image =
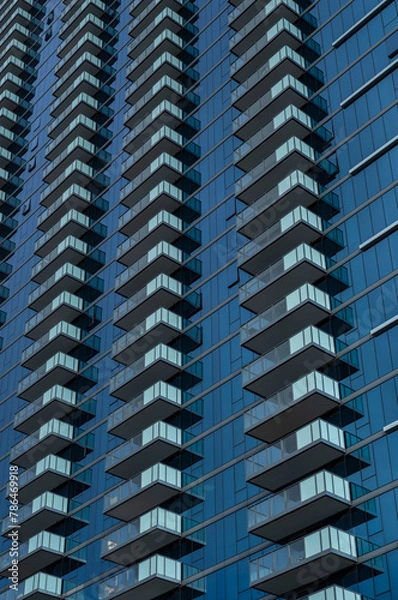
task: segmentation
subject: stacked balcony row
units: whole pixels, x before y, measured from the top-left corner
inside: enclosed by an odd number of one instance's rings
[[[0,171],[0,306],[9,298],[9,288],[1,283],[11,275],[12,265],[7,261],[15,249],[15,243],[11,239],[18,225],[16,214],[21,201],[18,196],[22,190],[25,161],[24,156],[28,149],[27,137],[30,129],[30,118],[32,114],[32,106],[31,101],[35,92],[36,68],[39,59],[40,37],[43,27],[42,21],[45,11],[42,1],[22,1],[1,2],[0,35]],[[1,312],[0,327],[6,322],[6,312]],[[3,345],[3,338],[0,337],[0,352]]]
[[[128,209],[119,219],[119,231],[126,239],[117,247],[116,260],[126,268],[115,278],[115,290],[124,300],[114,309],[114,323],[119,333],[112,347],[112,357],[121,368],[110,380],[110,394],[125,403],[108,417],[108,432],[123,440],[107,457],[105,471],[123,480],[104,497],[104,514],[125,522],[103,540],[102,557],[121,566],[121,571],[100,585],[99,594],[101,598],[122,600],[138,593],[149,600],[179,591],[192,597],[204,593],[204,582],[184,583],[196,571],[183,563],[184,556],[202,547],[205,542],[202,532],[190,533],[199,525],[183,515],[189,508],[203,501],[203,489],[184,471],[202,458],[202,446],[192,438],[188,428],[202,417],[200,402],[192,404],[189,389],[201,380],[202,365],[191,358],[190,353],[201,345],[201,330],[192,319],[201,307],[201,296],[189,287],[201,276],[201,264],[192,254],[201,244],[200,232],[192,223],[200,216],[200,202],[193,196],[200,183],[200,176],[193,166],[200,155],[200,149],[192,140],[201,125],[189,115],[200,100],[192,90],[200,75],[195,69],[198,53],[194,43],[197,33],[195,4],[180,0],[137,0],[131,3],[129,33],[133,39],[128,47],[129,61],[126,76],[132,83],[127,87],[125,99],[129,106],[125,112],[124,122],[129,131],[123,138],[123,147],[126,157],[122,163],[122,175],[127,183],[121,190],[120,203]],[[145,547],[145,554],[135,552],[138,542]]]
[[[15,415],[14,428],[27,435],[11,449],[12,462],[24,470],[20,477],[19,499],[24,538],[20,550],[19,573],[23,598],[55,598],[70,585],[59,574],[66,575],[86,563],[85,551],[75,549],[73,533],[88,524],[88,509],[81,510],[74,497],[90,486],[91,472],[81,462],[94,449],[94,434],[85,432],[85,424],[95,416],[95,401],[87,398],[87,393],[98,381],[98,369],[90,363],[100,350],[100,338],[92,331],[101,321],[101,309],[95,303],[103,291],[104,283],[98,272],[105,265],[105,253],[99,248],[108,233],[101,220],[109,205],[103,197],[111,179],[104,173],[112,161],[107,148],[111,140],[113,82],[115,75],[114,63],[116,56],[118,2],[90,0],[85,2],[64,2],[55,73],[57,80],[52,89],[54,99],[50,113],[52,120],[47,132],[51,140],[46,149],[47,164],[43,170],[44,188],[39,199],[43,209],[37,220],[38,235],[34,250],[38,260],[32,269],[31,280],[34,284],[28,298],[28,306],[35,312],[25,324],[25,336],[30,339],[21,356],[21,366],[31,372],[22,377],[18,387],[18,395],[29,403]],[[7,570],[8,557],[1,558],[2,569]]]
[[[267,498],[249,509],[249,532],[278,544],[278,548],[250,562],[250,582],[254,588],[285,598],[355,598],[360,596],[333,584],[347,572],[356,572],[357,581],[380,573],[380,561],[365,562],[361,557],[376,548],[336,525],[341,515],[350,515],[347,528],[376,516],[373,502],[358,503],[358,499],[370,491],[350,483],[348,476],[371,464],[368,449],[350,450],[360,439],[344,431],[342,426],[363,416],[360,398],[348,404],[344,399],[353,392],[341,382],[360,368],[356,351],[350,351],[338,337],[355,326],[350,307],[341,309],[335,295],[350,286],[347,269],[337,266],[333,257],[344,247],[343,234],[329,221],[339,212],[339,198],[326,189],[338,172],[338,164],[331,158],[324,158],[324,151],[332,145],[333,134],[319,123],[327,114],[327,102],[317,93],[324,83],[324,75],[314,64],[321,55],[321,47],[311,38],[318,25],[310,11],[311,1],[272,0],[260,7],[252,0],[234,4],[229,20],[233,33],[230,39],[230,50],[236,56],[231,66],[231,76],[238,83],[232,94],[232,104],[242,113],[234,120],[234,133],[242,142],[233,155],[235,164],[242,173],[235,186],[235,196],[245,207],[237,217],[237,231],[247,239],[238,252],[238,267],[247,274],[239,292],[240,305],[252,313],[241,329],[241,344],[256,355],[242,371],[242,387],[258,397],[245,416],[245,432],[263,443],[262,448],[246,461],[246,481],[268,492]],[[320,579],[318,571],[326,565],[334,565],[322,579],[322,591],[318,591]]]

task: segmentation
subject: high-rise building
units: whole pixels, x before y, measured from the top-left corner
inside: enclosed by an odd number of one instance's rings
[[[0,7],[0,315],[1,491],[0,600],[193,600],[398,600],[398,345],[397,341],[398,133],[398,3],[391,0],[2,0]]]

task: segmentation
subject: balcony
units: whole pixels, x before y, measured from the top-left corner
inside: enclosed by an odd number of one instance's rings
[[[291,592],[309,585],[319,580],[319,572],[327,572],[329,576],[336,574],[344,574],[356,568],[362,571],[363,577],[370,577],[381,573],[381,567],[380,560],[374,560],[370,566],[363,564],[358,566],[358,559],[363,553],[363,546],[367,551],[376,550],[376,546],[334,527],[326,527],[250,562],[250,580],[251,586],[266,592],[285,597]],[[305,578],[303,582],[303,572],[305,572]]]
[[[278,148],[250,171],[235,183],[235,193],[237,197],[247,204],[251,204],[250,198],[258,199],[265,190],[269,191],[282,181],[284,175],[294,172],[297,168],[303,172],[315,170],[315,164],[320,155],[310,146],[298,138],[292,137]],[[321,162],[327,174],[333,175],[337,172],[337,168],[331,161],[326,160]]]
[[[241,305],[254,312],[259,313],[273,305],[280,299],[296,290],[304,282],[312,283],[325,276],[328,264],[326,257],[313,248],[305,244],[302,244],[274,263],[263,272],[254,277],[241,287],[239,291]]]
[[[127,600],[134,595],[139,596],[140,600],[153,600],[165,594],[169,595],[178,590],[184,594],[184,587],[191,599],[205,593],[204,581],[200,580],[184,586],[183,579],[198,572],[194,567],[189,567],[189,571],[185,570],[187,566],[173,559],[158,555],[155,555],[143,561],[100,584],[99,591],[99,600]]]
[[[328,295],[310,284],[304,284],[271,307],[263,313],[244,324],[241,328],[241,344],[247,348],[259,354],[263,354],[282,342],[300,329],[330,318],[333,301]]]
[[[130,298],[115,308],[113,315],[114,324],[124,330],[129,331],[136,325],[142,321],[155,311],[162,307],[168,310],[174,308],[176,313],[180,312],[185,315],[191,316],[200,309],[201,303],[201,296],[196,292],[190,292],[190,288],[175,279],[164,274],[160,274],[151,281],[142,289],[136,293]]]
[[[28,320],[25,325],[25,335],[32,339],[37,340],[47,333],[53,327],[58,323],[62,321],[70,322],[80,316],[85,309],[85,303],[83,299],[75,295],[68,292],[63,292],[58,296],[47,306],[41,311]]]
[[[337,461],[346,455],[346,442],[343,430],[322,420],[318,419],[275,443],[246,460],[246,479],[251,483],[272,491],[276,491],[291,484],[295,481],[299,480],[317,470],[325,467],[329,464]]]
[[[318,194],[323,190],[312,178],[299,171],[294,171],[293,173],[243,211],[237,215],[237,228],[240,233],[252,239],[274,225],[282,218],[299,206],[307,208],[311,205],[312,210],[321,216],[334,216],[339,210],[338,197],[333,193],[325,195],[320,202]]]
[[[53,419],[43,425],[35,432],[23,439],[17,444],[12,447],[11,452],[12,461],[19,466],[26,469],[39,460],[49,454],[58,454],[72,443],[74,434],[74,426],[56,419]]]
[[[49,253],[56,249],[58,245],[68,237],[79,238],[88,233],[93,224],[92,220],[87,216],[74,209],[71,209],[50,229],[46,233],[39,237],[35,243],[35,253],[44,258]]]
[[[152,248],[163,241],[169,244],[178,243],[183,246],[186,251],[191,252],[199,247],[200,243],[200,233],[198,229],[194,227],[190,229],[188,224],[183,222],[181,219],[163,210],[149,220],[146,225],[137,231],[128,239],[118,246],[116,257],[119,262],[127,266],[131,265]]]
[[[98,157],[98,163],[103,166],[110,161],[110,154],[103,149],[110,144],[112,133],[108,128],[102,126],[97,121],[87,117],[83,114],[78,114],[61,132],[46,148],[46,158],[54,163],[47,167],[45,171],[46,181],[52,182],[62,171],[61,167],[62,163],[66,166],[73,156],[78,160],[82,160],[88,162],[95,162]],[[73,147],[74,142],[78,138],[86,140],[87,142]],[[62,113],[55,123],[62,117]]]
[[[194,49],[190,46],[185,44],[185,41],[178,35],[167,27],[166,23],[159,25],[160,34],[156,35],[156,27],[151,31],[147,39],[140,37],[135,39],[129,47],[129,56],[133,59],[127,68],[126,73],[128,79],[135,81],[140,78],[157,59],[168,53],[172,55],[185,55],[188,60],[188,65],[195,54]]]
[[[166,153],[162,153],[145,169],[123,188],[122,187],[120,198],[123,204],[129,206],[133,206],[154,188],[164,181],[174,184],[183,176],[186,167],[181,161]]]
[[[72,124],[78,116],[83,116],[91,120],[96,119],[100,122],[106,121],[113,117],[113,111],[104,104],[87,93],[81,92],[65,110],[55,119],[51,121],[48,130],[48,134],[50,138],[54,139],[64,134],[65,131],[71,128]]]
[[[200,216],[200,202],[194,198],[186,201],[186,195],[180,189],[163,180],[159,185],[155,186],[147,195],[142,198],[129,210],[120,217],[119,222],[119,230],[126,235],[130,236],[145,226],[148,221],[154,217],[161,211],[165,211],[169,213],[177,213],[183,217],[190,221]],[[125,201],[123,204],[128,205]]]
[[[192,104],[194,109],[198,102],[198,97],[192,93],[188,93],[188,98],[186,103],[183,100],[186,90],[182,84],[165,75],[147,92],[139,99],[132,103],[133,105],[124,113],[124,124],[131,129],[139,126],[151,113],[158,105],[164,101],[169,101],[176,105],[186,104],[188,107],[190,105],[189,98],[193,98],[197,101]]]
[[[277,148],[292,139],[299,138],[307,138],[313,131],[317,124],[317,122],[295,106],[290,105],[276,116],[244,143],[235,150],[234,155],[234,161],[236,166],[248,172],[255,165],[259,164],[265,155],[267,155],[271,149]]]
[[[103,21],[103,27],[105,27],[107,19],[111,20],[115,18],[115,10],[111,8],[106,4],[100,0],[90,1],[86,1],[82,3],[78,0],[73,0],[62,9],[61,17],[62,21],[67,24],[70,20],[69,28],[75,21],[80,22],[85,20],[88,15],[92,15],[98,19]],[[113,4],[119,4],[119,2],[113,2]]]
[[[93,193],[100,194],[104,189],[110,185],[110,181],[109,177],[99,172],[90,166],[78,160],[74,160],[55,181],[45,188],[41,195],[41,203],[45,206],[49,206],[73,184],[77,181],[83,186],[88,186]]]
[[[138,289],[138,290],[146,285],[153,279],[160,274],[164,274],[168,276],[178,273],[182,276],[187,278],[190,282],[195,280],[201,275],[200,268],[200,262],[196,259],[189,260],[189,255],[180,249],[173,246],[166,242],[162,241],[157,244],[131,266],[115,278],[115,288],[118,294],[129,297]]]
[[[159,131],[162,127],[166,126],[174,130],[183,124],[191,129],[193,134],[199,131],[200,127],[199,121],[192,117],[187,117],[187,113],[175,104],[167,100],[162,100],[154,109],[123,138],[123,149],[129,153],[135,152],[148,141],[155,132]]]
[[[191,535],[185,536],[186,531],[198,523],[162,508],[156,508],[137,519],[106,536],[101,545],[101,558],[126,566],[131,564],[166,547],[181,546],[181,551],[191,552],[204,546],[204,536],[202,531]]]
[[[236,33],[230,40],[230,48],[233,53],[240,56],[231,66],[231,77],[240,83],[246,80],[283,46],[288,46],[294,50],[298,49],[302,45],[304,38],[303,32],[298,28],[287,20],[282,18],[276,24],[269,28],[265,35],[253,43],[253,39],[250,35],[249,39],[243,37],[241,32]]]
[[[178,454],[180,468],[184,468],[201,459],[200,444],[194,444],[183,448],[184,444],[189,444],[194,436],[174,426],[161,421],[157,421],[125,443],[111,451],[106,458],[105,471],[121,478],[127,479],[148,468],[156,462],[170,462],[170,459]]]
[[[64,582],[62,578],[47,574],[48,573],[39,572],[28,578],[19,585],[22,589],[22,598],[28,600],[53,600],[54,598],[61,597],[65,590]],[[1,600],[13,600],[11,599],[6,599],[1,598]]]
[[[74,391],[56,384],[55,386],[46,391],[43,395],[36,400],[17,412],[14,418],[14,428],[19,431],[28,434],[32,433],[38,429],[42,424],[53,419],[62,419],[73,413],[75,423],[79,425],[84,423],[92,418],[95,413],[95,400],[89,400],[83,403],[84,396]]]
[[[248,522],[249,532],[275,542],[280,543],[285,539],[296,535],[302,531],[311,529],[325,521],[337,517],[350,508],[352,499],[350,483],[346,480],[327,471],[322,471],[294,485],[250,508],[248,512]]]
[[[188,426],[194,424],[202,418],[202,411],[198,410],[196,403],[193,405],[183,406],[189,401],[191,397],[188,393],[162,381],[159,381],[131,400],[125,405],[121,407],[109,415],[108,420],[108,432],[112,434],[127,440],[159,420],[163,421],[179,414],[182,422],[182,426]]]
[[[47,390],[54,385],[58,384],[63,386],[76,376],[81,366],[79,360],[61,352],[57,352],[53,357],[35,371],[20,381],[18,388],[18,394],[20,397],[30,401],[35,399]]]
[[[104,500],[104,513],[120,520],[129,521],[161,505],[172,502],[173,510],[182,512],[203,501],[203,491],[201,485],[191,486],[195,479],[190,476],[162,463],[157,463],[139,475],[124,483],[105,495]]]
[[[88,163],[94,163],[101,169],[113,160],[109,152],[100,149],[101,143],[96,144],[86,140],[84,135],[77,135],[81,132],[71,132],[70,138],[66,140],[66,143],[61,146],[57,137],[52,144],[57,145],[55,152],[47,155],[52,162],[43,170],[43,180],[50,184],[54,182],[74,160]],[[94,132],[100,135],[101,129],[94,124]],[[95,138],[95,134],[89,137]]]
[[[91,486],[91,471],[87,470],[77,475],[73,474],[83,467],[79,465],[63,458],[50,454],[41,460],[34,466],[23,472],[19,478],[19,502],[26,505],[43,492],[42,490],[51,491],[68,482],[73,478],[73,491],[75,495]]]
[[[187,87],[194,85],[199,80],[199,73],[191,68],[187,68],[188,65],[168,52],[165,52],[155,60],[148,69],[129,86],[126,91],[126,99],[130,104],[134,104],[140,98],[144,95],[157,83],[160,78],[165,76],[173,79],[182,80]]]
[[[45,492],[29,503],[18,510],[18,522],[21,526],[19,532],[19,539],[23,541],[30,538],[45,529],[48,529],[65,519],[68,513],[68,506],[69,502],[67,498],[50,492]],[[5,519],[2,526],[2,535],[6,535],[8,530],[12,529],[12,525]]]
[[[163,344],[159,344],[131,365],[127,367],[110,379],[110,394],[125,401],[147,389],[154,381],[169,381],[179,380],[184,387],[191,387],[198,383],[202,377],[202,365],[199,361],[187,366],[194,359],[182,353]]]
[[[33,370],[38,368],[54,354],[58,348],[61,348],[65,354],[70,352],[79,345],[81,340],[84,335],[81,329],[65,321],[61,321],[53,327],[42,337],[34,343],[27,347],[22,353],[21,360],[21,364],[27,368]]]
[[[252,408],[244,414],[245,433],[268,443],[272,443],[293,432],[298,428],[308,424],[315,418],[319,418],[340,407],[344,411],[353,411],[347,405],[341,406],[341,400],[345,393],[350,393],[349,389],[323,374],[313,371]]]
[[[283,217],[277,223],[263,231],[238,251],[238,266],[254,276],[282,256],[295,248],[301,243],[312,244],[322,236],[323,231],[327,226],[320,217],[307,209],[300,206]],[[246,229],[246,234],[254,234],[261,230],[264,224],[259,220],[252,222],[251,232]]]
[[[85,285],[88,293],[90,287],[93,294],[87,294],[87,298],[95,296],[97,290],[97,296],[102,292],[101,285],[101,280],[98,278],[93,278],[86,284],[86,279],[91,275],[86,273],[83,269],[67,262],[59,269],[45,282],[33,290],[28,296],[29,307],[37,311],[41,311],[54,300],[64,291],[73,294]]]
[[[228,21],[230,27],[235,30],[239,30],[243,28],[259,14],[261,20],[266,20],[268,26],[274,25],[276,21],[282,17],[290,20],[297,21],[303,9],[297,3],[292,0],[273,0],[268,2],[259,13],[259,8],[255,0],[244,0],[241,2],[234,1],[230,3],[236,8],[229,14]]]
[[[130,331],[113,343],[112,350],[112,358],[125,365],[129,365],[158,344],[161,339],[163,344],[171,345],[178,342],[178,347],[184,352],[188,352],[200,345],[201,341],[201,331],[199,327],[195,326],[190,327],[190,322],[178,315],[164,308],[159,308],[142,322],[137,325]]]
[[[70,540],[55,534],[45,531],[43,531],[29,539],[29,541],[24,543],[19,546],[19,555],[18,560],[19,572],[19,576],[24,579],[33,575],[39,571],[44,570],[60,560],[71,545]],[[13,562],[8,552],[0,557],[0,573],[3,577],[8,575],[8,569]],[[82,556],[76,555],[69,555],[70,571],[82,565],[85,561]]]
[[[69,188],[43,212],[42,212],[38,218],[38,228],[45,232],[52,228],[59,222],[61,218],[71,210],[75,210],[81,214],[90,206],[94,199],[93,194],[84,188],[76,184],[74,184]]]
[[[67,54],[86,33],[88,32],[107,41],[118,39],[118,35],[117,31],[103,20],[104,15],[97,19],[92,12],[92,5],[90,4],[90,10],[84,16],[84,9],[89,8],[83,3],[80,14],[76,13],[74,18],[67,21],[60,29],[60,37],[63,41],[60,45],[57,53],[60,58],[64,58]],[[104,3],[105,11],[109,9]]]
[[[186,12],[185,18],[192,16],[195,5],[187,6],[184,0],[141,0],[141,2],[133,1],[129,12],[135,17],[130,25],[129,32],[133,37],[137,37],[152,23],[163,22],[163,20],[158,17],[164,14],[166,10],[176,13],[182,12]]]
[[[247,84],[242,85],[234,90],[233,102],[238,104],[243,113],[233,120],[233,132],[240,138],[246,140],[252,136],[289,105],[293,105],[300,109],[306,105],[311,100],[326,112],[326,103],[322,98],[312,99],[312,91],[290,74],[286,75],[261,96],[257,96],[261,79],[268,74],[268,68],[263,71],[259,70],[258,75],[254,74],[252,79],[247,80]],[[282,60],[281,66],[286,64],[283,54],[277,56]]]
[[[345,376],[350,373],[351,363],[355,369],[354,360],[350,356],[338,358],[336,356],[341,346],[331,335],[314,326],[308,326],[245,367],[242,372],[243,387],[254,393],[267,396],[279,390],[286,385],[293,382],[300,377],[316,369],[323,369],[331,362],[334,369],[338,369],[339,363],[346,362],[348,371]]]

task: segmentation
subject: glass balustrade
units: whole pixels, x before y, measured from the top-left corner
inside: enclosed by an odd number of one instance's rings
[[[135,343],[135,342],[155,328],[160,325],[165,325],[171,328],[177,332],[182,333],[185,329],[191,325],[190,321],[165,308],[159,308],[142,322],[134,327],[133,329],[118,339],[112,346],[112,355],[116,356],[120,354]],[[189,337],[197,342],[200,340],[200,329],[194,325],[190,330],[186,332]]]
[[[41,593],[49,596],[60,597],[63,592],[63,582],[62,578],[42,572],[40,572],[28,578],[23,583],[22,598],[36,593]]]
[[[292,88],[306,100],[310,98],[311,94],[308,88],[291,75],[285,75],[278,83],[273,86],[262,96],[240,115],[233,120],[233,131],[235,132],[249,120],[265,108],[274,100],[288,89]]]
[[[19,557],[19,561],[21,561],[28,556],[28,555],[41,549],[59,554],[64,554],[66,547],[66,539],[63,537],[46,531],[42,531],[31,538],[26,542],[21,544],[18,549]],[[8,551],[5,555],[0,556],[0,571],[4,570],[8,564],[11,564],[11,558]]]
[[[371,599],[360,594],[343,588],[335,585],[316,592],[302,598],[302,600],[371,600]]]
[[[167,225],[182,233],[185,225],[181,219],[164,210],[163,210],[149,220],[147,224],[130,237],[124,242],[117,247],[117,260],[137,244],[145,239],[151,232],[162,224]]]
[[[93,197],[92,193],[77,184],[72,184],[66,191],[45,210],[42,212],[38,218],[38,227],[39,227],[56,212],[62,206],[68,207],[70,203],[71,205],[76,202],[75,197],[80,198],[84,203],[89,204],[93,201]]]
[[[158,291],[162,289],[168,290],[172,294],[176,296],[181,296],[190,290],[180,282],[173,278],[164,274],[159,274],[158,276],[149,282],[146,286],[136,293],[130,298],[118,306],[114,311],[114,321],[117,321],[127,314]]]
[[[40,249],[40,247],[47,243],[50,239],[70,222],[74,221],[83,227],[89,229],[92,223],[89,217],[74,209],[71,209],[49,230],[43,235],[35,242],[35,253]]]

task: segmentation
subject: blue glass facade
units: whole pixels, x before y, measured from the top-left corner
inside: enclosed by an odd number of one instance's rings
[[[4,519],[0,551],[1,598],[125,599],[129,598],[222,599],[394,600],[398,595],[397,564],[397,262],[397,3],[389,1],[194,0],[84,0],[3,2],[0,91],[0,264],[1,515]],[[19,591],[9,590],[10,546],[10,464],[19,467]]]

